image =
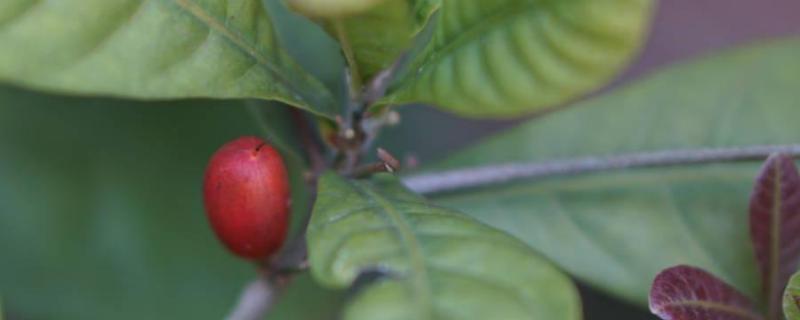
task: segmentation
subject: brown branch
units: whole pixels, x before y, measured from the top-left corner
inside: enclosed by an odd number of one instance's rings
[[[310,212],[303,217],[301,230],[286,244],[281,252],[273,259],[263,262],[262,271],[258,277],[245,287],[239,298],[238,302],[226,319],[231,320],[248,320],[263,319],[271,310],[278,298],[297,273],[308,270],[307,247],[305,237],[305,232],[310,216]],[[316,194],[315,187],[310,196],[310,203],[313,204]]]
[[[308,122],[308,120],[302,111],[296,108],[292,108],[291,111],[292,120],[295,126],[295,130],[300,137],[305,153],[308,158],[310,167],[313,173],[317,173],[317,175],[325,169],[326,165],[325,157],[323,156],[322,145],[312,132],[314,132]]]
[[[300,232],[294,235],[284,246],[277,256],[259,263],[261,271],[258,277],[246,286],[243,290],[236,305],[225,319],[229,320],[249,320],[262,319],[270,312],[280,295],[292,280],[295,274],[306,271],[308,267],[305,233],[311,214],[311,209],[316,198],[317,180],[322,173],[328,166],[322,152],[322,145],[315,137],[306,117],[302,111],[293,108],[291,112],[293,122],[309,160],[311,169],[310,176],[306,180],[309,193],[309,211],[302,216]]]

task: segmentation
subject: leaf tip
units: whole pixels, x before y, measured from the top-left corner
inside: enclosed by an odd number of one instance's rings
[[[722,319],[755,320],[762,318],[754,312],[751,301],[736,289],[703,269],[686,265],[678,265],[664,270],[655,277],[649,297],[649,306],[652,313],[666,320],[676,319],[693,320],[707,319],[712,320]]]
[[[664,302],[675,294],[671,289],[675,288],[672,285],[680,275],[692,272],[696,268],[686,265],[678,265],[663,270],[654,278],[649,295],[649,308],[652,313],[664,319],[669,319],[667,314],[664,311]]]

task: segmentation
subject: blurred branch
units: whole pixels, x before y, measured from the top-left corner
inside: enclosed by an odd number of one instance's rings
[[[302,232],[295,235],[275,258],[269,261],[265,261],[262,266],[263,270],[256,279],[246,286],[242,292],[236,305],[226,318],[228,320],[250,320],[263,319],[271,310],[284,290],[297,273],[304,272],[308,269],[307,254],[307,248],[305,238],[305,228],[309,218],[304,217]],[[311,199],[315,198],[313,193]]]
[[[347,64],[350,94],[351,99],[354,99],[360,96],[363,89],[363,82],[355,54],[344,26],[340,20],[332,20],[331,22],[333,26],[343,54]]]
[[[305,232],[311,213],[303,214],[301,231],[296,234],[288,241],[277,255],[266,261],[262,261],[258,264],[261,269],[259,276],[248,284],[243,290],[237,303],[226,318],[228,320],[262,320],[271,310],[276,303],[279,297],[297,273],[306,271],[308,268]],[[291,113],[293,122],[310,162],[311,172],[306,181],[309,192],[309,208],[313,208],[313,204],[316,198],[316,189],[318,177],[328,166],[323,155],[321,143],[316,139],[313,131],[302,111],[293,107]]]
[[[760,145],[741,147],[670,150],[640,153],[635,153],[604,157],[589,157],[530,163],[515,163],[470,167],[434,173],[408,176],[402,180],[411,190],[423,194],[429,194],[481,187],[526,179],[536,179],[554,176],[571,175],[637,168],[727,162],[758,160],[766,159],[770,154],[780,152],[800,156],[800,144],[793,145]]]
[[[367,85],[363,97],[365,108],[369,107],[382,98],[383,98],[391,82],[398,71],[408,57],[408,53],[403,53],[388,69],[383,70],[373,77]]]
[[[352,172],[348,173],[348,176],[354,178],[365,178],[377,173],[385,172],[394,173],[400,170],[401,164],[392,154],[381,148],[377,148],[377,154],[380,161],[373,163],[365,164],[355,168]]]
[[[272,307],[285,286],[290,281],[274,281],[277,280],[265,274],[260,276],[247,285],[241,294],[238,303],[230,314],[225,318],[228,320],[261,320],[269,312]]]
[[[308,122],[308,120],[302,110],[295,108],[291,108],[291,116],[296,132],[300,138],[302,144],[309,161],[312,172],[315,176],[320,174],[326,167],[325,159],[323,155],[321,143],[315,138],[316,136]]]

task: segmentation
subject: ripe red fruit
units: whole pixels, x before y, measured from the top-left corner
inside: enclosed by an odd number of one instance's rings
[[[281,156],[273,147],[257,137],[241,137],[222,146],[212,157],[205,174],[204,189],[204,202],[208,219],[217,236],[229,250],[242,257],[250,259],[263,259],[275,253],[282,245],[287,233],[290,209],[290,189],[287,172]]]

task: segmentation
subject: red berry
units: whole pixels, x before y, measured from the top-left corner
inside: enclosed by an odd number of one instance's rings
[[[290,189],[287,172],[280,154],[270,145],[257,137],[241,137],[222,146],[212,157],[205,174],[204,189],[204,202],[208,219],[217,236],[229,250],[242,257],[250,259],[263,259],[275,253],[282,245],[287,233],[290,209]]]

